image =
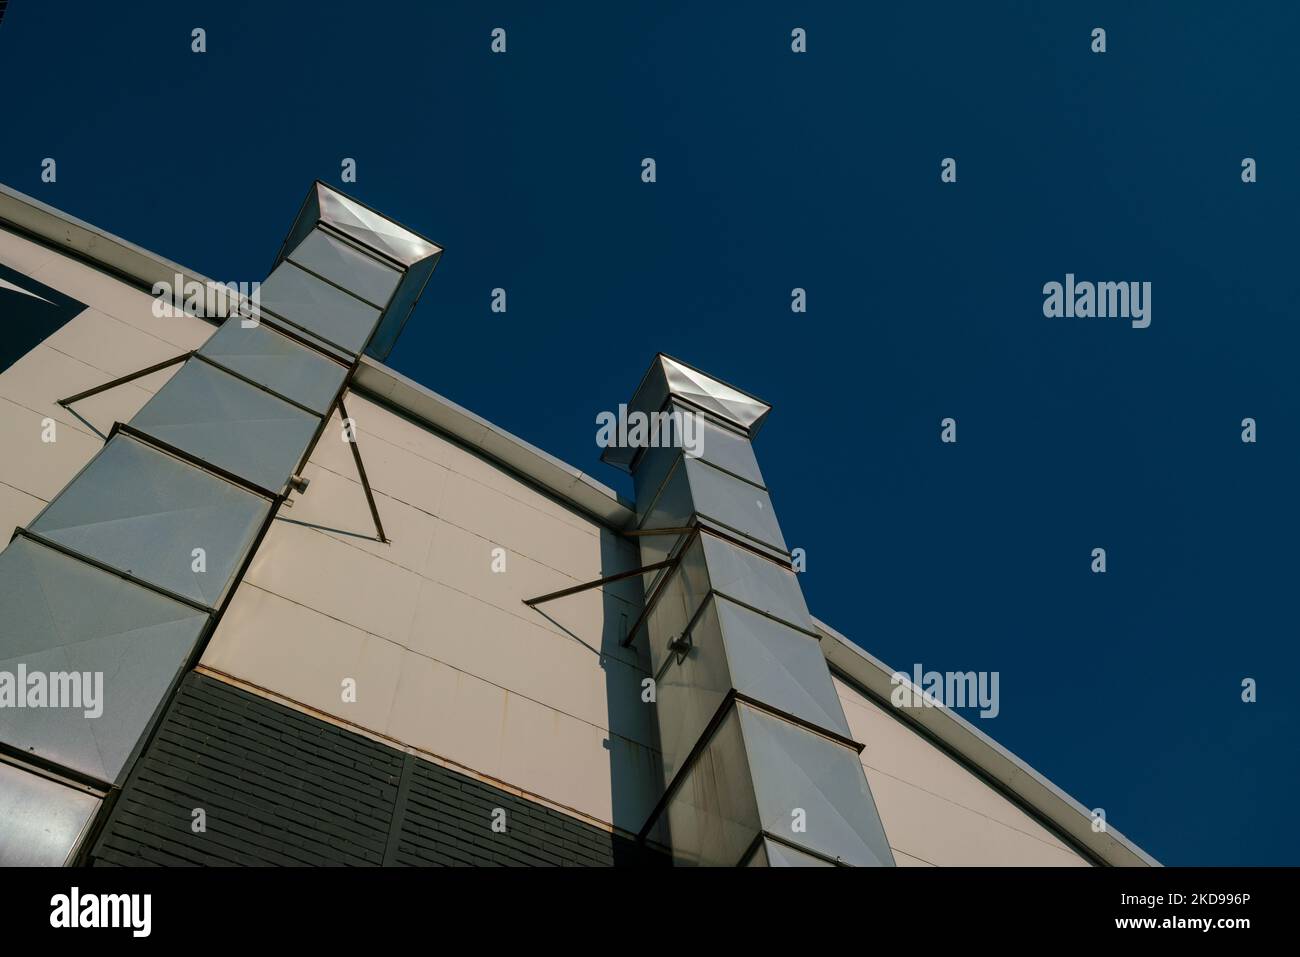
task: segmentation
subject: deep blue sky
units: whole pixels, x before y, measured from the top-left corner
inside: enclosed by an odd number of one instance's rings
[[[0,88],[5,91],[0,181],[222,281],[263,279],[313,177],[338,184],[341,158],[357,158],[358,183],[341,187],[446,246],[447,251],[389,364],[614,486],[629,486],[597,461],[595,414],[627,399],[655,351],[665,350],[775,404],[756,447],[788,540],[810,556],[804,586],[814,612],[893,666],[1001,672],[1001,716],[978,725],[1166,863],[1300,863],[1292,797],[1297,792],[1297,411],[1296,253],[1300,7],[1289,3],[699,4],[388,3],[139,2],[126,5],[14,0],[0,28]],[[1153,324],[1043,318],[1041,286],[1069,271],[1086,280],[1151,280]],[[958,419],[958,445],[938,442],[942,417]],[[808,315],[790,314],[793,286],[808,289]],[[957,158],[958,184],[940,184],[939,161]],[[488,52],[494,26],[508,29],[508,54]],[[789,52],[793,26],[808,29],[809,53]],[[488,311],[494,286],[508,289],[508,314]],[[1090,550],[1108,549],[1108,574],[1090,573]],[[1089,52],[1092,27],[1108,29],[1108,53]],[[1240,182],[1242,157],[1258,159],[1259,183]],[[1242,417],[1258,419],[1259,443],[1240,442]],[[207,29],[208,53],[190,53],[192,27]],[[40,183],[40,161],[57,158],[58,183]],[[1239,701],[1245,676],[1259,681],[1259,703]],[[639,181],[644,156],[658,160],[658,183]]]

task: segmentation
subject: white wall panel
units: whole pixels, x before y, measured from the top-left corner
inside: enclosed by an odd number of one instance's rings
[[[607,657],[602,668],[597,651],[579,637],[550,630],[521,616],[508,615],[479,600],[435,582],[425,582],[409,645],[411,650],[445,662],[580,719],[646,745],[653,745],[650,708],[640,700],[640,683],[646,672],[622,659]]]
[[[216,325],[205,320],[172,310],[170,315],[159,317],[154,315],[154,300],[152,296],[72,258],[57,254],[30,275],[39,282],[73,297],[91,308],[115,318],[173,347],[174,352],[197,348],[215,331]]]
[[[364,449],[367,436],[372,436],[407,450],[427,460],[500,492],[506,496],[581,530],[591,530],[590,520],[554,498],[526,483],[487,459],[434,432],[416,425],[406,418],[359,395],[350,395],[346,400],[349,412],[358,423]]]
[[[581,581],[602,576],[599,538],[594,527],[589,531],[583,531],[457,473],[449,473],[441,516],[489,540],[553,568],[568,571]]]
[[[447,470],[402,448],[378,438],[367,429],[373,417],[363,417],[357,412],[355,396],[347,396],[344,401],[348,411],[357,424],[357,441],[366,467],[368,479],[373,489],[431,514],[439,514]],[[336,412],[326,427],[310,460],[338,474],[359,482],[350,445],[342,439],[342,420]]]
[[[415,573],[303,526],[277,521],[261,544],[244,581],[358,628],[400,644],[406,641],[414,617],[421,580]]]
[[[42,420],[47,416],[18,405],[7,399],[0,397],[0,447],[6,451],[0,462],[0,481],[23,492],[48,501],[92,458],[102,445],[100,437],[62,425],[56,425],[57,441],[47,443],[42,441]]]
[[[0,374],[0,396],[89,435],[93,434],[92,426],[106,435],[116,421],[126,422],[149,400],[151,393],[132,382],[85,399],[68,409],[57,404],[59,399],[66,398],[111,380],[113,376],[42,343]]]
[[[242,585],[203,657],[204,666],[258,686],[325,713],[589,815],[631,829],[639,827],[655,794],[651,781],[657,767],[654,751],[577,717],[536,702],[444,662],[410,650],[251,585]],[[356,680],[357,702],[344,702],[341,682],[345,677]]]
[[[31,276],[59,253],[47,247],[0,228],[0,263]]]
[[[627,828],[638,828],[655,797],[657,764],[650,707],[640,700],[645,664],[617,643],[641,610],[637,585],[581,593],[531,610],[522,600],[636,566],[636,548],[496,467],[380,406],[353,395],[345,400],[358,425],[360,447],[391,544],[377,543],[354,462],[337,417],[326,430],[306,470],[313,484],[275,521],[204,658],[205,665],[555,802]],[[356,705],[341,703],[339,683],[347,667],[367,675]],[[492,549],[507,548],[505,573],[492,572]]]
[[[948,755],[839,678],[834,679],[853,738],[868,745],[861,758],[891,846],[897,852],[940,866],[995,865],[1087,865],[1086,861],[1024,811]]]
[[[423,573],[428,563],[439,520],[432,515],[378,492],[374,494],[389,541],[386,545],[378,541],[362,485],[355,478],[355,466],[348,462],[352,474],[342,475],[309,461],[303,472],[311,484],[306,495],[293,495],[293,506],[279,512],[279,520],[310,526],[344,543],[395,563],[417,574]]]
[[[48,337],[44,344],[102,371],[104,382],[121,377],[182,354],[190,349],[167,342],[94,309],[87,309]],[[174,367],[135,380],[132,385],[152,393],[176,372]]]
[[[896,843],[901,851],[939,866],[1087,866],[1087,862],[1076,854],[1017,830],[891,776],[875,771],[868,766],[866,770],[868,781],[892,847]]]
[[[0,482],[0,551],[8,544],[10,535],[16,527],[25,527],[46,504],[43,500]]]
[[[896,866],[905,867],[933,867],[934,865],[902,852],[895,848],[893,850]]]

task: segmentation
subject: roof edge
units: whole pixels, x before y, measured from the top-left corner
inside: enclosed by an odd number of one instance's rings
[[[178,273],[186,280],[206,285],[212,281],[195,271],[182,266],[0,183],[0,222],[20,234],[86,262],[135,287],[151,291],[157,282],[173,283]]]
[[[820,644],[828,664],[880,702],[892,715],[942,745],[1103,865],[1158,868],[1161,864],[1110,825],[1103,833],[1093,831],[1091,812],[1049,780],[961,716],[942,705],[910,709],[893,708],[889,703],[895,671],[817,618],[813,621],[823,638]]]

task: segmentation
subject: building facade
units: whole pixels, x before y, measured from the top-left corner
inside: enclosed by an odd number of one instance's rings
[[[605,462],[633,474],[634,502],[382,364],[434,271],[441,247],[320,182],[312,187],[253,305],[201,276],[8,189],[0,191],[0,319],[7,333],[0,357],[0,524],[14,532],[0,555],[0,864],[764,866],[1149,865],[1156,863],[1113,829],[1096,830],[1088,811],[951,711],[891,705],[891,670],[815,617],[806,605],[751,441],[770,410],[764,402],[675,358],[655,356],[641,384],[629,383],[628,409],[693,423],[701,447],[607,448]],[[159,308],[158,286],[202,291]]]

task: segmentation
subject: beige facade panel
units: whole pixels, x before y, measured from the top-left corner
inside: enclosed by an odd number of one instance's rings
[[[903,867],[929,867],[936,866],[904,853],[895,848],[892,849],[896,866]]]
[[[375,493],[390,542],[381,544],[375,537],[375,527],[355,467],[350,459],[336,463],[339,468],[348,467],[348,473],[341,475],[310,460],[302,472],[310,483],[308,494],[292,496],[292,507],[282,509],[279,516],[281,521],[313,528],[354,547],[398,565],[416,574],[422,574],[429,563],[435,533],[440,521],[429,513],[380,493]],[[321,442],[334,441],[333,433],[327,431]]]
[[[867,777],[891,846],[921,861],[937,866],[1089,866],[1087,861],[1072,852],[1062,850],[890,776],[875,772],[868,766]]]
[[[1088,862],[1046,828],[958,762],[842,680],[834,681],[854,738],[868,745],[860,756],[892,848],[922,862],[940,866],[1011,865],[1042,866],[1086,866]]]
[[[16,270],[34,278],[36,272],[61,254],[55,250],[30,240],[0,227],[0,262]]]
[[[635,518],[633,505],[605,485],[427,388],[364,356],[357,370],[356,387],[401,410],[405,414],[449,436],[515,474],[527,475],[539,487],[586,515],[614,528],[628,528]]]
[[[421,585],[420,576],[393,563],[377,558],[313,529],[278,521],[262,542],[245,577],[246,582],[364,631],[400,644],[409,636]]]
[[[27,525],[47,503],[43,500],[5,484],[0,484],[0,549],[6,546],[13,530]]]
[[[305,471],[312,483],[273,524],[203,658],[204,666],[547,800],[625,829],[638,830],[657,796],[658,760],[650,705],[641,700],[645,663],[618,643],[641,610],[635,583],[584,592],[530,609],[522,600],[636,567],[636,548],[595,522],[480,457],[376,403],[351,394],[346,402],[390,543],[378,543],[340,418],[330,422]],[[346,680],[355,682],[355,701],[344,694]]]
[[[460,669],[334,619],[247,583],[241,586],[203,658],[203,667],[238,679],[345,722],[602,821],[633,831],[643,822],[656,795],[657,753],[645,746]]]
[[[604,529],[603,550],[590,548],[592,537],[600,537],[603,527],[553,498],[510,475],[504,469],[362,396],[353,394],[346,397],[347,410],[354,421],[370,483],[376,490],[434,515],[460,515],[456,524],[513,552],[585,580],[601,577],[605,565],[626,555],[626,561],[636,561],[636,548]],[[342,422],[335,416],[311,460],[339,474],[355,478],[350,448],[342,439]]]
[[[178,346],[92,307],[53,333],[43,344],[100,371],[104,382],[130,374],[185,353],[190,348]],[[130,384],[152,395],[175,373],[175,368],[169,368],[135,380]],[[155,319],[159,325],[180,321],[176,319]],[[213,329],[206,323],[202,323],[205,334]],[[191,317],[185,317],[187,322],[201,322]]]
[[[868,769],[889,775],[973,812],[1030,835],[1063,850],[1073,852],[1071,848],[1005,797],[940,749],[922,737],[875,702],[865,697],[843,681],[834,679],[854,739],[870,743],[861,760]]]
[[[116,421],[127,422],[149,400],[151,393],[131,382],[83,400],[70,409],[57,404],[59,400],[100,385],[116,377],[51,347],[46,341],[25,355],[0,375],[0,397],[55,420],[62,426],[91,435],[106,435]],[[82,322],[84,314],[71,321],[70,325]]]
[[[87,430],[72,428],[55,422],[53,443],[43,440],[49,415],[17,404],[8,399],[0,398],[0,447],[6,451],[0,462],[0,483],[44,501],[52,499],[102,447],[102,439]]]

